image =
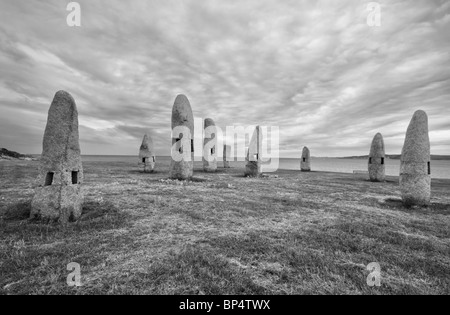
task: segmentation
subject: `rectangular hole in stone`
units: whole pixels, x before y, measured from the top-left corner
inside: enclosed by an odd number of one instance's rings
[[[428,162],[428,175],[431,175],[431,162]]]
[[[78,171],[72,171],[72,184],[78,184]]]
[[[142,163],[146,163],[146,158],[143,158],[142,161]]]
[[[54,174],[53,172],[48,172],[50,173],[47,173],[45,181],[45,186],[51,186],[53,182]]]
[[[306,162],[306,158],[303,158],[303,162]]]
[[[179,146],[178,150],[181,155],[183,153],[183,149],[181,143],[181,138],[177,138],[176,140],[177,146]]]
[[[212,156],[215,152],[214,148],[211,148],[211,154]]]
[[[385,159],[383,156],[381,159],[381,164],[384,165],[385,163]]]
[[[193,154],[194,150],[194,141],[195,140],[191,139],[191,151]]]
[[[369,160],[369,164],[372,164],[372,158],[370,156]]]

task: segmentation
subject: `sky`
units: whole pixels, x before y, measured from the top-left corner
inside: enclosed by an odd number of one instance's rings
[[[76,100],[79,116],[80,145],[83,154],[114,155],[137,155],[144,134],[149,133],[154,141],[157,155],[170,155],[172,106],[177,94],[185,94],[189,99],[196,119],[212,118],[223,130],[227,126],[278,126],[280,131],[279,148],[282,157],[300,157],[303,146],[308,146],[313,156],[340,156],[368,154],[372,139],[377,132],[383,133],[387,154],[400,154],[407,127],[415,110],[422,109],[428,113],[432,154],[450,154],[450,0],[380,1],[381,26],[368,25],[373,14],[367,7],[370,1],[354,0],[303,1],[299,0],[133,0],[127,1],[105,0],[80,0],[81,27],[67,25],[68,1],[56,0],[39,1],[17,0],[1,0],[0,5],[0,147],[24,153],[41,153],[48,110],[56,91],[67,90]]]

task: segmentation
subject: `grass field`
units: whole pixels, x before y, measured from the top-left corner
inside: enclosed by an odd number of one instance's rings
[[[28,220],[34,180],[37,174],[37,161],[0,161],[0,294],[450,294],[450,180],[433,180],[433,205],[428,209],[406,209],[401,204],[397,178],[389,177],[387,183],[370,183],[360,175],[314,172],[280,171],[267,178],[254,179],[244,178],[242,165],[234,164],[234,168],[213,174],[202,173],[200,163],[193,182],[168,181],[168,164],[159,164],[155,174],[140,173],[134,165],[120,163],[84,162],[86,199],[82,219],[65,227]],[[66,285],[67,266],[71,261],[81,264],[82,286],[77,288]],[[365,268],[372,261],[381,265],[381,287],[369,287],[365,281],[369,273]]]

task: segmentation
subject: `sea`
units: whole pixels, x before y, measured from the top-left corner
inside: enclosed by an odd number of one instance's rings
[[[325,158],[311,157],[311,167],[313,171],[335,172],[346,173],[363,172],[367,172],[367,160],[363,159],[351,159],[329,158]],[[119,162],[135,164],[137,160],[136,156],[91,155],[90,155],[83,155],[83,161],[87,162],[91,161],[96,162]],[[450,179],[450,160],[433,160],[431,164],[432,170],[432,178],[441,179]],[[279,163],[279,169],[286,170],[300,170],[300,159],[284,158],[280,158]],[[391,176],[399,176],[400,160],[386,159],[386,175]],[[169,161],[171,157],[166,156],[162,157],[157,157],[157,161],[162,160]]]

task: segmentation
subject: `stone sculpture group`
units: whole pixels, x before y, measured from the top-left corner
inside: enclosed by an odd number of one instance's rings
[[[407,206],[429,206],[431,202],[431,160],[428,121],[427,114],[421,110],[417,110],[414,114],[407,130],[404,145],[401,153],[399,182],[403,203]],[[386,159],[384,141],[382,135],[378,133],[373,140],[369,156],[369,172],[370,180],[374,182],[384,182],[386,177],[385,174],[385,163]]]
[[[64,91],[58,91],[55,96],[49,110],[43,141],[43,148],[32,206],[31,217],[51,221],[58,221],[63,224],[80,217],[84,198],[82,188],[84,178],[79,141],[77,108],[74,100],[70,94]],[[419,110],[414,114],[407,131],[401,157],[400,177],[399,181],[403,202],[407,206],[429,206],[431,198],[431,174],[430,143],[428,129],[428,117],[424,111]],[[177,95],[172,110],[172,157],[169,173],[170,179],[187,180],[192,178],[194,170],[194,118],[190,103],[186,95]],[[386,156],[383,136],[377,132],[372,142],[368,161],[369,177],[372,182],[384,182],[386,178],[385,171]],[[217,136],[214,120],[209,118],[204,121],[204,142],[203,168],[205,172],[217,172]],[[246,159],[245,176],[256,177],[262,175],[262,134],[260,126],[256,126],[247,151]],[[150,173],[155,170],[156,156],[152,138],[145,134],[139,150],[139,167],[143,172]],[[303,173],[311,171],[311,157],[309,148],[304,146],[301,158],[300,169]],[[230,168],[232,146],[224,145],[223,156],[223,168]]]

